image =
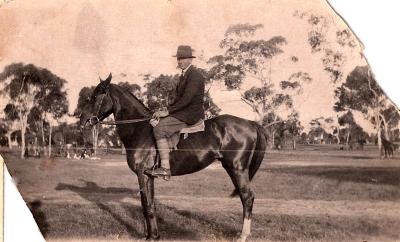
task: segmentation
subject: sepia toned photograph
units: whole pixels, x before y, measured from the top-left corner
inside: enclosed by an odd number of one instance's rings
[[[4,160],[5,173],[10,175],[45,241],[127,241],[150,240],[174,241],[400,241],[400,111],[380,86],[363,52],[364,46],[346,22],[327,1],[270,0],[266,1],[181,1],[177,0],[145,1],[36,1],[14,0],[0,3],[0,154]]]

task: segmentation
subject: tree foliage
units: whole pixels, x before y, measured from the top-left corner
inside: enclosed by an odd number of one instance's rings
[[[41,119],[57,119],[67,113],[68,109],[68,102],[64,88],[66,81],[44,68],[37,67],[32,64],[14,63],[5,67],[2,73],[0,73],[0,82],[4,83],[4,88],[1,92],[8,100],[5,110],[6,115],[12,120],[18,119],[20,124],[21,137],[22,141],[21,153],[21,157],[24,157],[25,147],[25,135],[28,124],[28,117],[41,117]],[[34,110],[35,114],[31,113]]]
[[[400,118],[399,110],[395,106],[386,96],[372,75],[370,68],[367,66],[357,66],[348,76],[343,84],[335,90],[335,95],[338,100],[335,104],[334,109],[337,111],[344,111],[349,109],[361,112],[367,120],[369,120],[374,126],[377,133],[379,146],[381,146],[381,136],[384,135],[386,139],[389,139],[389,130],[390,126],[396,126]]]
[[[207,63],[211,65],[210,72],[210,79],[213,81],[223,81],[228,90],[234,90],[240,93],[242,101],[251,107],[252,111],[257,114],[259,123],[264,124],[270,131],[272,139],[272,145],[274,144],[275,132],[279,127],[274,124],[282,122],[287,118],[282,115],[284,113],[288,116],[294,112],[293,97],[301,92],[303,83],[309,82],[312,80],[308,73],[300,71],[292,74],[285,80],[276,80],[272,78],[272,64],[273,60],[283,53],[287,42],[286,38],[282,36],[273,36],[268,39],[262,39],[257,37],[257,33],[264,27],[260,24],[253,25],[249,24],[239,24],[229,27],[219,45],[223,53],[210,58]],[[298,61],[298,57],[294,56],[290,58],[293,64]],[[244,85],[244,81],[252,81],[253,86]]]
[[[143,93],[146,98],[147,102],[147,106],[152,110],[160,109],[169,105],[175,98],[176,94],[175,92],[177,84],[179,80],[179,75],[166,75],[162,74],[152,80],[148,81],[145,85],[146,91]]]
[[[309,25],[308,36],[308,42],[312,53],[320,55],[324,69],[330,77],[333,84],[341,83],[345,75],[343,68],[347,62],[348,56],[346,53],[352,52],[356,46],[356,39],[350,29],[346,28],[338,30],[332,19],[327,16],[308,12],[303,12],[295,11],[293,16],[303,20]]]

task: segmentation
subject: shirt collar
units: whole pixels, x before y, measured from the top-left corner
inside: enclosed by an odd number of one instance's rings
[[[189,64],[189,66],[182,70],[182,75],[186,75],[185,74],[187,71],[192,65],[193,64]]]

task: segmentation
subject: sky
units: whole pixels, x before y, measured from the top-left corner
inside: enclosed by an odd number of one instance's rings
[[[307,12],[325,15],[335,21],[327,36],[347,26],[330,8],[324,1],[279,0],[255,1],[138,1],[124,0],[116,1],[112,4],[108,1],[76,1],[72,0],[48,1],[12,1],[2,6],[0,13],[0,70],[10,63],[17,62],[31,63],[49,70],[66,80],[71,113],[75,109],[79,91],[84,86],[97,85],[100,76],[104,78],[112,71],[114,78],[113,82],[125,81],[143,85],[143,75],[149,73],[153,75],[178,73],[174,56],[178,45],[185,44],[191,45],[197,55],[194,64],[201,67],[207,67],[205,61],[210,57],[220,53],[219,42],[223,39],[226,29],[233,24],[245,23],[254,24],[263,24],[264,28],[257,32],[257,38],[267,39],[279,35],[284,36],[288,43],[284,48],[285,53],[272,61],[273,79],[278,81],[287,79],[292,73],[299,71],[307,71],[313,79],[312,83],[304,85],[302,94],[295,98],[295,107],[299,112],[301,121],[305,126],[312,118],[334,116],[332,107],[334,103],[333,94],[334,87],[322,66],[319,55],[312,54],[307,42],[308,25],[305,21],[293,16],[294,11]],[[222,109],[222,113],[228,113],[253,120],[255,116],[248,106],[241,101],[238,93],[225,90],[223,84],[215,83],[210,92],[216,104]],[[349,54],[344,68],[346,74],[357,65],[365,63],[360,55],[361,45]],[[300,59],[296,64],[288,64],[291,56],[296,56]],[[259,84],[249,79],[244,85],[249,87]]]

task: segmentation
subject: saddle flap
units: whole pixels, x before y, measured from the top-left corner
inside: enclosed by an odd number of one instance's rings
[[[187,134],[192,133],[201,132],[205,130],[205,124],[203,119],[200,120],[196,123],[192,125],[182,129],[180,132],[180,133]]]
[[[170,150],[177,149],[176,147],[179,142],[180,138],[180,134],[184,134],[183,139],[186,139],[190,133],[203,132],[205,129],[205,124],[203,119],[202,119],[193,125],[187,127],[180,130],[180,132],[177,132],[170,137],[168,139]]]

